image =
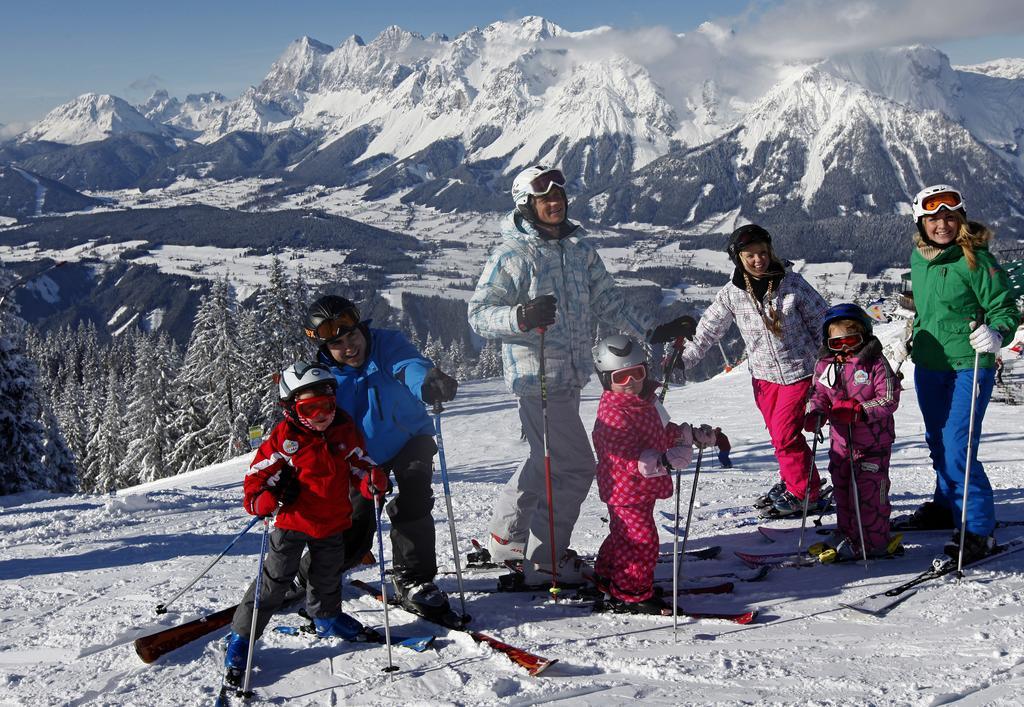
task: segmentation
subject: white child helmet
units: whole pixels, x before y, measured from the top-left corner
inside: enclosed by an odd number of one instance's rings
[[[330,370],[322,364],[303,361],[297,361],[280,372],[278,379],[279,400],[284,401],[290,401],[301,391],[312,388],[328,386],[332,393],[337,387],[337,382]]]

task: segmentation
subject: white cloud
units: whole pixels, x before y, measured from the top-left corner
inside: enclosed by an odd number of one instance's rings
[[[774,58],[809,59],[881,47],[921,43],[932,44],[954,40],[990,36],[1024,34],[1024,9],[1019,0],[855,0],[841,3],[822,0],[787,0],[761,10],[757,8],[730,21],[736,32],[736,40],[749,52]]]
[[[34,125],[34,121],[16,121],[4,124],[0,124],[0,140],[6,140],[14,137],[28,129]]]

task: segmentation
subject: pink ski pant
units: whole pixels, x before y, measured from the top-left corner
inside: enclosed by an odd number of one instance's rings
[[[861,519],[864,527],[865,546],[868,552],[884,550],[889,542],[890,532],[889,474],[890,450],[882,451],[868,451],[863,455],[855,453],[855,472]],[[861,535],[857,522],[855,498],[851,479],[849,454],[846,449],[834,445],[829,452],[829,470],[834,488],[838,527],[845,537],[855,542],[854,548],[859,554],[861,546],[857,542]]]
[[[623,601],[636,602],[648,599],[653,595],[653,579],[660,546],[659,538],[654,517],[654,500],[634,505],[609,505],[609,534],[601,546],[595,566],[595,573],[609,582],[608,590],[612,596]]]
[[[780,475],[788,491],[799,499],[803,499],[806,493],[808,469],[811,462],[811,451],[804,437],[802,428],[812,379],[808,378],[789,385],[778,384],[754,378],[752,382],[755,401],[765,421],[779,466]],[[816,467],[812,471],[810,500],[817,500],[820,478]]]

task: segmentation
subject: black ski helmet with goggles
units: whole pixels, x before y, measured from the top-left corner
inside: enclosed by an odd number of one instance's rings
[[[354,330],[363,327],[359,310],[349,299],[334,295],[329,295],[320,298],[311,304],[307,310],[303,326],[304,333],[311,340],[319,345],[329,344]]]
[[[771,247],[772,239],[768,231],[762,227],[756,224],[747,224],[734,230],[730,237],[727,252],[734,265],[740,266],[739,253],[745,248],[756,243],[764,243]]]

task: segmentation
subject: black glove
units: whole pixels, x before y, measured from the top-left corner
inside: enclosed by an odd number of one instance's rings
[[[696,329],[696,322],[692,317],[684,315],[666,323],[660,325],[655,328],[652,333],[649,340],[653,344],[657,344],[669,342],[681,337],[686,339],[690,339],[694,336]]]
[[[283,507],[292,504],[298,497],[301,489],[301,485],[297,477],[297,474],[288,467],[282,473],[274,489],[275,494],[279,503]]]
[[[429,405],[441,402],[448,402],[456,396],[458,384],[456,379],[444,373],[439,368],[434,367],[427,372],[421,387],[421,396],[423,401]]]
[[[531,300],[517,309],[518,327],[523,331],[529,331],[536,328],[547,327],[555,322],[557,299],[552,295],[543,295]]]

